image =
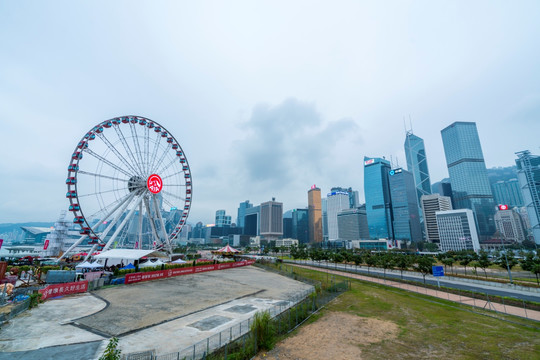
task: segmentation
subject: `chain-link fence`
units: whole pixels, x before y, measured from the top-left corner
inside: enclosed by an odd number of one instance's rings
[[[251,330],[255,315],[192,345],[178,352],[160,355],[156,355],[154,350],[125,355],[125,360],[187,360],[210,359],[225,359],[234,353],[239,358],[256,354],[257,350],[256,335]],[[294,273],[279,272],[282,274],[303,281],[311,283],[314,287],[287,299],[279,301],[267,310],[272,319],[272,334],[267,335],[275,336],[285,334],[293,329],[321,307],[349,288],[349,281],[338,282],[334,281],[323,292],[319,283],[306,279]]]
[[[0,325],[10,320],[22,312],[26,311],[29,307],[31,301],[30,298],[28,298],[12,306],[10,310],[7,312],[0,313]]]

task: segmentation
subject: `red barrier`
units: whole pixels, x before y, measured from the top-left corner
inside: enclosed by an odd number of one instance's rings
[[[79,282],[75,282],[59,284],[51,285],[37,291],[42,294],[42,300],[58,296],[87,292],[88,288],[88,281],[81,281]]]
[[[204,272],[251,265],[256,262],[254,260],[249,260],[245,261],[233,262],[219,264],[198,266],[194,267],[178,268],[159,271],[132,273],[126,274],[124,283],[127,284],[164,278]]]

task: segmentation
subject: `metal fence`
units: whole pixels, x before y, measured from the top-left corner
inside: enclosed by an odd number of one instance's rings
[[[29,307],[30,303],[30,298],[27,299],[15,305],[11,308],[9,312],[1,313],[0,316],[0,325],[10,320],[22,312],[26,311]]]
[[[251,328],[255,315],[224,330],[177,352],[159,355],[155,355],[156,350],[128,354],[123,358],[127,360],[194,360],[210,358],[215,359],[225,358],[233,352],[249,352],[256,351],[256,346]],[[314,287],[285,300],[280,301],[270,308],[266,310],[274,320],[275,334],[284,334],[297,326],[319,308],[324,305],[349,288],[349,281],[333,282],[326,291],[316,291]],[[282,274],[300,280],[300,276],[296,274],[286,274]]]

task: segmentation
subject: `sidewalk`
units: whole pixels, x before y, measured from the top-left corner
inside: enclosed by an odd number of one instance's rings
[[[455,302],[462,304],[471,306],[482,309],[495,311],[500,313],[512,315],[537,321],[540,321],[540,311],[532,310],[520,307],[507,305],[496,303],[486,300],[477,299],[473,298],[449,293],[432,289],[424,288],[419,286],[402,283],[386,279],[377,278],[356,274],[328,269],[324,267],[324,272],[360,280],[376,283],[430,296]],[[310,269],[322,269],[317,267],[304,265],[295,264],[295,266]]]

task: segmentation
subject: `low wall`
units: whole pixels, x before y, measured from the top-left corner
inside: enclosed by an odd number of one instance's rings
[[[129,284],[138,282],[147,281],[171,277],[186,275],[196,273],[219,270],[239,267],[251,265],[256,262],[254,260],[246,260],[242,261],[219,264],[206,265],[191,267],[180,268],[163,270],[159,271],[143,272],[126,274],[125,279],[125,284]]]

